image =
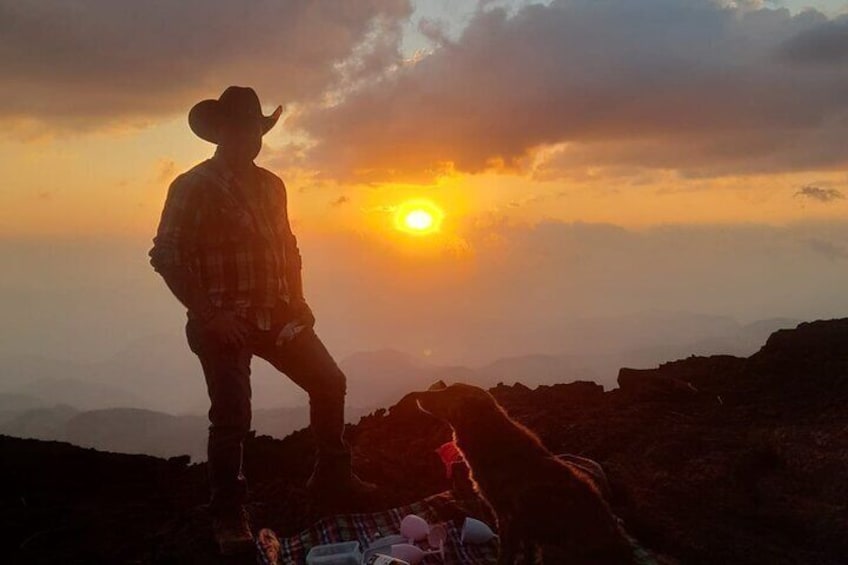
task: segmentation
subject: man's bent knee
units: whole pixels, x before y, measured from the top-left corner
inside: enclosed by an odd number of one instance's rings
[[[321,374],[320,378],[315,378],[308,392],[311,400],[316,401],[335,402],[339,402],[343,403],[346,392],[346,376],[340,369],[336,368],[335,370],[329,370]]]

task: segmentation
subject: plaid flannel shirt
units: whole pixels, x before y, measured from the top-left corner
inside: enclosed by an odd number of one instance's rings
[[[181,270],[181,275],[192,277],[204,289],[212,307],[231,310],[254,323],[260,329],[270,329],[273,321],[293,299],[302,299],[300,275],[301,262],[296,240],[289,223],[285,185],[281,179],[266,169],[252,166],[254,183],[244,183],[217,157],[201,163],[175,179],[170,185],[153,245],[149,252],[150,262],[155,270],[167,278],[168,271]],[[199,317],[199,313],[188,310],[188,318]]]

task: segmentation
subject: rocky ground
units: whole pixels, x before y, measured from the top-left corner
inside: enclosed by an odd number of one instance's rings
[[[776,332],[759,352],[747,359],[727,356],[692,357],[646,371],[621,370],[621,388],[608,392],[590,382],[529,389],[521,385],[496,387],[491,391],[511,415],[537,432],[552,452],[581,454],[601,462],[610,477],[613,507],[643,544],[686,563],[803,563],[838,564],[848,559],[848,375],[848,319],[803,324],[796,329]],[[207,495],[205,464],[188,464],[187,458],[164,459],[99,452],[64,444],[0,436],[0,513],[3,562],[121,563],[192,563],[241,562],[217,558],[204,507]],[[387,508],[451,488],[434,449],[451,437],[448,430],[418,412],[399,407],[369,415],[347,430],[361,475],[384,486],[372,508]],[[273,528],[280,536],[297,532],[319,517],[301,488],[312,466],[312,450],[308,432],[299,431],[282,440],[255,436],[246,445],[245,463],[254,502],[251,509],[255,526]]]

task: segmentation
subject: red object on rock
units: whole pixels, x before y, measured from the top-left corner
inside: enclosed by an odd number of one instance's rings
[[[452,478],[453,464],[456,463],[464,463],[464,460],[460,451],[454,442],[452,441],[442,445],[436,450],[445,465],[447,478]]]

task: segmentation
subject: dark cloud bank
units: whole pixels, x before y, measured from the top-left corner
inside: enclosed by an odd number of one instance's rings
[[[342,3],[331,0],[255,1],[204,0],[124,2],[109,0],[82,0],[73,2],[0,0],[0,118],[29,118],[61,127],[88,128],[130,118],[142,120],[184,111],[198,99],[218,95],[227,84],[252,84],[270,105],[304,100],[320,95],[338,79],[333,64],[349,57],[375,27],[387,34],[410,14],[407,0],[360,0]]]
[[[183,112],[197,99],[216,95],[229,83],[253,84],[268,104],[300,102],[301,110],[286,125],[306,131],[318,145],[300,153],[300,164],[338,179],[428,176],[450,163],[461,171],[476,172],[498,163],[523,168],[535,148],[562,144],[537,170],[548,178],[567,175],[576,168],[614,166],[673,169],[695,176],[837,168],[844,166],[848,127],[848,17],[830,19],[813,9],[796,15],[782,9],[728,8],[712,0],[559,0],[546,5],[528,5],[514,12],[483,7],[455,42],[433,29],[422,30],[438,47],[416,64],[402,64],[399,49],[402,27],[412,12],[408,0],[241,2],[206,0],[132,3],[97,0],[66,2],[0,0],[0,120],[25,119],[51,127],[79,130],[130,120],[137,123]]]
[[[677,169],[694,176],[831,168],[846,164],[843,148],[848,140],[848,66],[844,65],[848,44],[848,19],[829,20],[816,10],[793,15],[787,10],[726,8],[708,0],[560,0],[548,6],[530,5],[511,17],[501,10],[480,11],[456,42],[443,42],[434,54],[334,106],[315,109],[299,117],[298,123],[320,143],[311,155],[313,166],[338,177],[381,175],[415,176],[450,162],[463,171],[480,171],[497,162],[518,166],[533,148],[565,142],[570,143],[546,164],[548,175],[556,175],[578,166],[628,165]]]

